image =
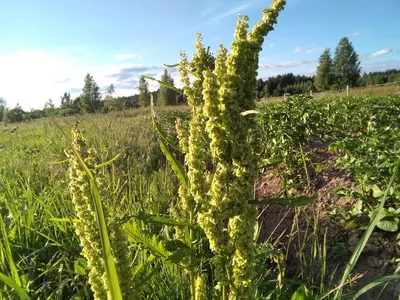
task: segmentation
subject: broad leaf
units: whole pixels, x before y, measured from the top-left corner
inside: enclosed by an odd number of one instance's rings
[[[292,296],[291,300],[314,300],[316,299],[308,289],[303,285],[302,286],[298,288]]]
[[[398,230],[398,225],[399,221],[394,218],[385,218],[377,223],[377,227],[382,230],[389,232],[397,232]]]
[[[87,267],[87,261],[83,258],[78,258],[74,263],[74,269],[75,273],[79,274],[80,275],[84,275],[86,271]]]

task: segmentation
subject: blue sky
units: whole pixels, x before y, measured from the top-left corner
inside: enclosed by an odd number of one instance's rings
[[[69,91],[74,97],[80,93],[85,73],[90,73],[103,90],[112,83],[116,86],[116,95],[130,95],[137,92],[137,84],[140,74],[146,74],[159,77],[163,71],[163,64],[178,63],[180,50],[184,50],[191,56],[194,47],[195,33],[201,32],[205,44],[215,50],[221,43],[229,47],[238,13],[249,15],[251,26],[260,19],[262,8],[269,6],[272,0],[207,0],[199,1],[179,0],[173,1],[151,0],[144,1],[122,0],[109,1],[99,0],[45,0],[22,0],[16,1],[0,0],[0,97],[4,97],[11,108],[18,102],[24,109],[41,108],[49,97],[58,105],[62,94]],[[290,72],[309,75],[315,72],[321,52],[328,47],[333,51],[341,38],[347,35],[362,60],[363,71],[383,70],[389,68],[400,68],[400,40],[398,30],[400,26],[400,0],[288,0],[285,10],[280,15],[274,30],[266,38],[260,60],[259,76],[263,78]],[[180,82],[177,72],[172,69],[171,73],[179,87]],[[157,84],[151,83],[151,89],[157,88]]]

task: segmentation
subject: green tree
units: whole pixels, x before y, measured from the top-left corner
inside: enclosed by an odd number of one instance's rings
[[[139,84],[138,88],[139,90],[139,94],[138,105],[141,107],[145,107],[150,105],[150,94],[148,86],[148,82],[145,79],[143,75],[142,75],[139,80]]]
[[[346,85],[353,86],[357,86],[359,82],[361,70],[360,63],[358,56],[354,49],[352,44],[347,37],[343,37],[340,41],[338,45],[335,50],[335,54],[333,63],[333,67],[335,79],[335,86],[340,89],[346,87]]]
[[[50,116],[54,114],[55,110],[55,106],[52,99],[48,99],[45,103],[44,108],[43,110],[46,116]]]
[[[4,113],[6,114],[5,122],[9,122],[11,123],[18,122],[22,122],[24,119],[25,113],[21,106],[20,106],[18,102],[14,108]]]
[[[121,99],[114,97],[115,91],[114,85],[112,83],[108,88],[106,94],[104,98],[104,108],[106,112],[109,111],[115,110],[118,111],[123,110],[124,106],[124,101]]]
[[[319,65],[317,68],[316,74],[314,82],[316,88],[320,91],[324,91],[329,90],[333,83],[333,62],[331,57],[330,50],[328,47],[322,54],[319,59]]]
[[[101,95],[99,91],[99,87],[91,75],[88,73],[85,77],[84,82],[84,86],[80,97],[81,103],[82,112],[93,113],[99,110],[100,109],[101,101]]]
[[[160,85],[158,97],[157,101],[158,105],[163,106],[172,105],[176,105],[176,100],[177,102],[176,96],[177,93],[173,90],[167,87]],[[174,86],[174,82],[167,70],[168,69],[165,69],[163,74],[161,77],[161,81],[162,81],[169,84],[170,85]]]
[[[9,116],[9,109],[10,108],[6,107],[3,112],[2,118],[2,122],[4,123],[8,123],[9,121],[8,114]]]
[[[60,107],[63,108],[68,108],[72,107],[72,101],[70,93],[65,92],[60,98],[61,98],[61,103]]]
[[[6,108],[6,102],[4,98],[0,97],[0,121],[1,121],[5,122],[3,120],[4,112]]]

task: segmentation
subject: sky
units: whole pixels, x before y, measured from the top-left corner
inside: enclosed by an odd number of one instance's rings
[[[136,94],[139,77],[143,74],[160,78],[166,64],[176,64],[179,60],[179,54],[182,49],[191,57],[194,50],[196,32],[202,34],[204,44],[215,51],[221,43],[229,49],[238,14],[248,15],[251,26],[260,21],[263,7],[269,7],[271,0],[174,0],[170,1],[156,0],[139,1],[135,0],[56,0],[22,0],[16,1],[0,0],[0,96],[6,100],[9,107],[13,107],[18,103],[26,110],[43,108],[45,102],[50,99],[59,106],[61,94],[68,91],[74,98],[80,94],[86,73],[91,74],[103,92],[112,83],[115,87],[117,97]],[[359,55],[363,73],[400,67],[400,37],[398,31],[400,27],[400,0],[287,0],[286,6],[279,16],[278,22],[266,38],[260,55],[259,76],[264,79],[275,75],[287,73],[310,75],[315,74],[319,56],[325,48],[330,48],[332,53],[341,38],[348,37]],[[179,75],[174,68],[169,70],[176,83],[180,87]],[[150,82],[150,90],[158,89],[157,83]]]

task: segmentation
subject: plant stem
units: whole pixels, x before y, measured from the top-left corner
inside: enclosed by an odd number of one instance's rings
[[[226,285],[223,285],[222,290],[222,298],[223,300],[227,300],[228,298],[228,289]]]
[[[194,239],[194,234],[193,229],[190,228],[189,231],[190,246],[192,249],[190,257],[189,268],[190,285],[191,297],[192,300],[196,300],[196,293],[195,278],[196,280],[195,271],[195,261],[193,253],[192,243]],[[193,222],[193,211],[190,211],[189,214],[189,218],[191,225]]]

